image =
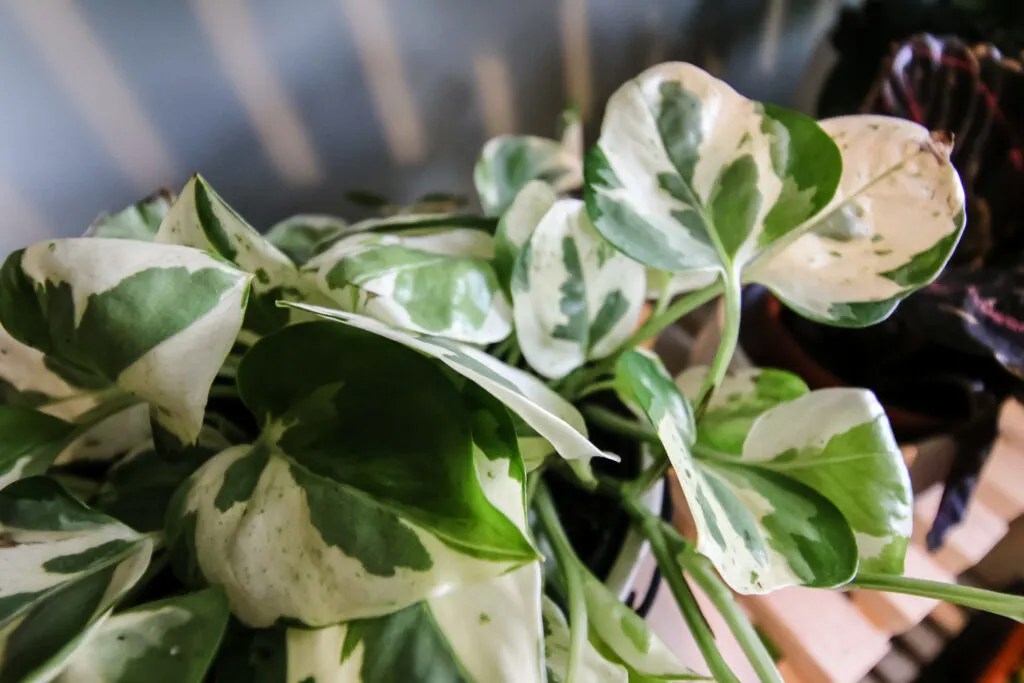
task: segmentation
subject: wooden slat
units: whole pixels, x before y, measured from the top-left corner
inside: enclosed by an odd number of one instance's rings
[[[995,444],[987,462],[980,475],[976,498],[1005,521],[1013,521],[1024,512],[1024,447],[1001,435]]]
[[[958,635],[966,627],[968,619],[967,614],[960,608],[955,605],[948,603],[940,603],[930,615],[930,620],[934,623],[951,637]]]
[[[858,683],[890,649],[889,635],[870,623],[840,592],[793,587],[749,599],[747,604],[759,623],[779,646],[796,673],[806,681],[816,683]]]
[[[957,575],[977,564],[1007,534],[1008,526],[1006,522],[978,500],[972,500],[963,521],[948,533],[942,548],[931,554],[932,559],[953,575]],[[925,548],[925,538],[934,518],[942,496],[942,486],[934,486],[922,494],[918,495],[915,501],[913,542]]]
[[[889,633],[896,634],[903,633],[919,623],[938,606],[937,600],[893,593],[865,590],[856,590],[851,593],[852,602],[873,624]],[[907,552],[904,574],[910,577],[951,583],[955,581],[953,576],[928,557],[924,551],[911,544]]]

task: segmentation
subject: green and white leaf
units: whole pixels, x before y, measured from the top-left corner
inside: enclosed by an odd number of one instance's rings
[[[582,146],[582,126],[576,116],[565,127],[561,141],[533,136],[502,135],[488,140],[474,169],[474,182],[484,213],[496,217],[504,213],[519,192],[531,181],[543,181],[558,195],[579,188],[583,181]]]
[[[162,190],[114,214],[103,213],[94,220],[83,236],[153,241],[174,199],[173,193],[167,190]]]
[[[589,461],[592,457],[610,457],[588,441],[585,421],[577,409],[534,376],[506,364],[479,350],[443,339],[409,333],[389,327],[367,317],[336,310],[302,304],[288,304],[326,319],[343,323],[392,340],[439,360],[460,375],[475,383],[500,401],[540,436],[548,441],[559,455],[565,459]]]
[[[538,555],[520,528],[525,522],[525,474],[510,417],[499,403],[470,382],[460,389],[436,362],[408,349],[358,329],[321,321],[290,326],[259,341],[246,355],[237,373],[241,397],[263,424],[264,435],[256,445],[230,447],[202,466],[178,492],[168,514],[170,540],[180,558],[181,577],[196,582],[196,568],[206,582],[225,586],[235,615],[250,627],[265,627],[285,618],[314,628],[385,614],[460,586],[483,582],[535,560]]]
[[[98,411],[102,414],[106,414],[108,405],[105,401],[119,401],[120,397],[106,397],[99,395],[92,413],[82,413],[75,418],[80,428],[74,439],[64,448],[56,459],[55,464],[62,465],[74,462],[88,461],[99,462],[111,461],[129,452],[152,439],[151,420],[151,411],[145,403],[139,403],[113,413],[87,425],[80,422]],[[40,409],[44,412],[49,412],[50,406],[45,406]]]
[[[645,300],[646,279],[644,267],[619,252],[593,230],[581,200],[561,199],[551,206],[518,254],[512,282],[513,308],[517,338],[525,358],[538,373],[550,378],[561,378],[587,361],[602,358],[616,351],[635,329]]]
[[[388,234],[392,233],[399,234],[409,231],[419,232],[447,230],[465,228],[479,230],[488,234],[494,234],[498,222],[498,218],[461,213],[402,213],[385,217],[367,219],[347,226],[324,238],[314,249],[314,255],[322,254],[332,247],[340,240],[355,234],[366,233]]]
[[[55,679],[55,683],[202,683],[220,644],[229,616],[229,607],[223,592],[216,587],[147,604],[115,615],[102,623],[74,653],[66,669]]]
[[[834,201],[807,224],[775,244],[752,265],[745,279],[765,284],[798,313],[827,324],[858,327],[869,325],[887,317],[901,300],[937,277],[956,247],[966,223],[964,190],[956,170],[950,161],[951,143],[940,141],[925,128],[913,122],[880,116],[844,116],[822,121],[821,126],[843,150],[843,173]]]
[[[393,326],[471,343],[486,344],[500,341],[511,333],[511,308],[489,261],[494,255],[493,238],[485,232],[467,228],[419,230],[393,234],[361,233],[343,239],[308,263],[307,269],[315,272],[320,289],[345,309],[371,316]]]
[[[654,427],[677,474],[698,531],[697,551],[709,558],[724,579],[734,590],[746,594],[766,593],[792,584],[827,588],[848,582],[857,571],[857,547],[854,534],[840,510],[829,500],[809,486],[782,473],[748,463],[731,456],[710,457],[704,452],[699,460],[692,455],[697,438],[691,407],[654,356],[633,350],[622,355],[617,364],[616,384],[627,403],[638,406]]]
[[[89,633],[101,624],[117,601],[139,580],[149,563],[154,541],[102,514],[84,506],[53,481],[42,476],[19,480],[0,491],[0,682],[50,681]]]
[[[12,253],[0,269],[0,321],[13,338],[44,353],[48,367],[92,390],[115,389],[149,402],[159,423],[186,442],[194,441],[199,431],[209,388],[240,329],[251,277],[198,250],[180,246],[98,238],[81,238],[44,242]]]
[[[0,446],[0,489],[21,478],[45,473],[72,436],[74,425],[60,419],[32,409],[0,404],[0,432],[2,439]]]
[[[302,214],[289,218],[274,225],[265,235],[265,239],[285,254],[298,266],[302,266],[316,254],[317,246],[325,241],[342,234],[349,228],[348,223],[340,218],[328,215]]]
[[[289,257],[253,228],[213,190],[201,176],[196,175],[189,180],[162,223],[155,240],[160,243],[182,245],[211,252],[234,264],[240,269],[253,275],[251,299],[247,305],[245,327],[259,334],[265,334],[288,323],[288,312],[275,306],[275,302],[282,298],[302,298],[304,284],[296,266]]]
[[[542,615],[545,638],[546,665],[548,683],[566,683],[570,644],[569,624],[557,605],[545,596],[542,600]],[[590,683],[627,683],[630,676],[624,667],[607,659],[588,641],[584,647],[578,679]]]
[[[501,216],[494,238],[494,269],[504,290],[511,296],[512,279],[518,254],[548,211],[557,200],[557,196],[550,186],[541,181],[531,181],[517,194],[507,210]]]

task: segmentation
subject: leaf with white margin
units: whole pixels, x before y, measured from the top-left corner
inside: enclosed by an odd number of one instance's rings
[[[173,193],[164,189],[114,214],[103,213],[94,220],[83,236],[153,241],[174,199]]]
[[[274,225],[265,235],[265,239],[289,257],[296,265],[301,267],[315,255],[317,246],[323,242],[345,232],[349,224],[342,219],[334,216],[313,214],[301,214],[289,218]]]
[[[200,175],[194,175],[188,182],[166,216],[156,237],[157,243],[182,245],[211,252],[234,264],[243,271],[254,274],[252,282],[252,295],[246,309],[245,328],[260,334],[267,333],[289,323],[288,312],[276,306],[275,302],[283,297],[302,298],[304,284],[296,266],[290,258],[254,229],[214,191]]]
[[[545,377],[559,379],[586,362],[611,355],[630,336],[637,326],[645,299],[646,280],[644,267],[621,253],[594,231],[581,200],[560,199],[549,209],[518,254],[512,280],[513,309],[517,338],[525,358],[536,371]]]
[[[367,219],[347,226],[326,237],[314,247],[314,255],[322,254],[332,247],[340,240],[355,234],[366,233],[392,233],[401,234],[407,231],[423,231],[465,228],[474,229],[489,234],[494,234],[498,222],[497,218],[461,213],[432,214],[408,213],[379,218]]]
[[[597,230],[622,251],[643,264],[662,270],[702,273],[736,273],[760,251],[821,210],[831,200],[839,181],[843,161],[834,142],[811,118],[776,106],[760,104],[742,97],[726,84],[689,63],[666,63],[652,67],[624,85],[609,98],[599,140],[587,155],[585,195],[588,210]]]
[[[0,683],[51,680],[90,632],[101,624],[117,601],[139,581],[149,563],[153,549],[153,540],[80,503],[50,478],[34,477],[18,481],[0,491]]]
[[[292,325],[262,339],[247,352],[238,371],[239,394],[264,427],[258,444],[228,448],[201,467],[178,492],[168,511],[168,535],[185,579],[197,583],[196,568],[207,582],[225,586],[235,614],[248,626],[263,627],[285,618],[314,628],[384,614],[459,586],[485,581],[533,561],[538,556],[519,526],[525,522],[525,474],[508,411],[489,395],[468,381],[460,388],[438,363],[402,346],[355,328],[322,321]]]
[[[583,183],[582,144],[582,128],[577,116],[567,119],[562,141],[532,136],[501,135],[486,141],[474,170],[474,182],[484,213],[494,216],[503,214],[520,191],[531,181],[541,181],[550,186],[555,193],[562,194],[577,188]]]
[[[855,534],[862,571],[902,574],[907,543],[912,532],[912,489],[905,462],[882,407],[872,392],[860,389],[826,389],[809,392],[801,379],[781,370],[748,370],[727,377],[715,393],[698,427],[698,443],[720,454],[739,457],[742,462],[762,467],[802,482],[830,500],[844,516]],[[708,368],[695,367],[678,376],[676,384],[691,399],[698,394]]]
[[[831,587],[847,583],[856,573],[858,561],[857,546],[853,531],[838,508],[813,488],[784,474],[728,456],[694,458],[692,452],[697,436],[691,407],[655,356],[632,350],[621,355],[616,366],[616,386],[625,401],[640,408],[654,428],[674,468],[698,531],[697,551],[706,556],[733,590],[746,594],[761,594],[791,585]]]
[[[398,327],[470,343],[485,344],[501,341],[511,333],[511,308],[489,262],[494,254],[493,238],[485,232],[467,228],[419,230],[393,234],[360,233],[343,239],[308,263],[306,271],[315,271],[320,289],[344,308],[350,308],[354,287],[357,292],[355,311]]]
[[[831,204],[808,223],[776,242],[752,264],[744,279],[765,284],[791,308],[804,316],[827,324],[856,327],[873,324],[887,317],[903,298],[937,278],[956,247],[966,223],[965,194],[956,170],[949,159],[953,143],[913,122],[881,116],[863,115],[839,117],[819,122],[843,151],[843,170],[838,191]]]
[[[142,683],[202,683],[220,644],[229,616],[229,607],[221,589],[211,588],[146,604],[114,615],[102,623],[73,654],[66,669],[55,679],[55,683]]]
[[[386,326],[368,317],[305,304],[289,303],[287,305],[385,337],[439,360],[454,371],[475,383],[500,401],[554,447],[559,455],[568,460],[586,460],[596,457],[615,458],[601,451],[588,440],[585,420],[576,408],[534,376],[506,364],[479,350],[443,339],[412,334]]]
[[[4,435],[0,449],[0,489],[19,479],[44,473],[64,448],[75,428],[73,424],[35,410],[0,404],[0,434]]]
[[[564,615],[555,603],[545,596],[542,600],[542,615],[545,638],[545,648],[548,683],[565,683],[569,661],[570,635],[569,625]],[[590,683],[627,683],[630,675],[624,667],[607,659],[588,641],[584,646],[578,680]]]
[[[501,216],[494,238],[494,256],[493,267],[504,290],[511,296],[512,277],[518,255],[544,216],[557,200],[557,196],[550,186],[541,181],[530,181],[517,195],[506,211]]]
[[[186,442],[193,442],[198,435],[210,385],[239,332],[248,295],[250,276],[194,248],[137,241],[96,238],[80,238],[44,242],[12,253],[0,269],[0,320],[12,337],[44,353],[51,362],[59,362],[64,376],[73,375],[94,388],[115,388],[152,404],[159,423]]]
[[[581,567],[582,582],[591,632],[590,639],[607,658],[626,667],[630,674],[644,680],[652,679],[673,681],[706,679],[703,675],[698,674],[681,664],[673,651],[652,632],[642,617],[618,600],[611,591],[585,568]]]

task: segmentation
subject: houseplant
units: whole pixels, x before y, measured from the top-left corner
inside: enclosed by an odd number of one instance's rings
[[[549,483],[562,478],[623,508],[647,540],[716,680],[733,681],[683,576],[685,569],[720,610],[764,681],[780,681],[770,657],[728,590],[757,594],[796,584],[821,588],[848,586],[929,595],[1021,619],[1024,603],[1017,597],[901,577],[911,522],[910,482],[884,414],[871,393],[857,388],[811,392],[795,376],[769,370],[727,375],[738,334],[742,283],[763,282],[799,312],[836,325],[868,325],[888,316],[901,299],[937,276],[963,230],[963,193],[942,138],[914,124],[874,116],[815,121],[773,105],[751,102],[694,66],[664,63],[625,85],[611,98],[598,142],[583,161],[562,142],[505,137],[487,144],[475,175],[490,216],[397,212],[354,225],[323,217],[297,217],[262,238],[198,176],[170,203],[162,196],[100,219],[86,238],[47,241],[11,254],[0,271],[1,360],[9,399],[0,409],[0,653],[0,680],[324,681],[571,681],[684,680],[695,677],[579,560],[559,521]],[[726,314],[722,346],[710,368],[690,368],[674,383],[654,356],[635,349],[688,311],[723,294]],[[626,483],[596,474],[591,461],[610,458],[587,438],[588,427],[617,433],[648,449],[653,464]],[[687,541],[637,500],[674,466],[700,535]],[[582,178],[584,201],[561,197],[570,177]],[[647,320],[637,326],[648,290],[660,293]],[[630,409],[616,412],[597,400],[610,394]]]

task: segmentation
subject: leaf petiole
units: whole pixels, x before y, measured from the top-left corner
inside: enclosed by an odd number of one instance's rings
[[[699,421],[714,391],[724,379],[738,344],[740,328],[742,288],[738,272],[727,272],[724,279],[724,295],[725,307],[723,328],[720,343],[709,372],[702,387],[695,405],[695,418]]]
[[[640,441],[644,441],[652,443],[660,443],[658,436],[650,427],[634,419],[623,417],[608,409],[595,405],[587,405],[580,408],[583,415],[594,424],[612,432]]]
[[[860,572],[849,585],[858,588],[887,592],[891,592],[936,599],[1004,616],[1019,622],[1024,622],[1024,597],[983,589],[947,583],[886,574]]]

